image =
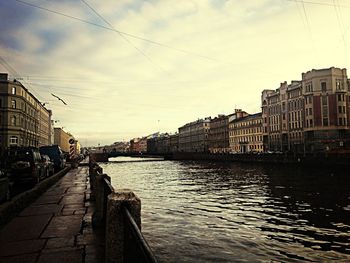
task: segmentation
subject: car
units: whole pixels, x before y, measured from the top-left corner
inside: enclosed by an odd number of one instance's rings
[[[34,147],[13,147],[6,150],[5,155],[5,172],[11,183],[15,184],[31,183],[35,184],[45,177],[45,170],[44,165],[42,161],[40,153],[38,149]]]
[[[53,145],[49,146],[43,146],[39,148],[40,153],[43,155],[47,155],[53,163],[55,172],[56,172],[64,168],[66,163],[65,157],[61,149],[58,145]]]
[[[48,177],[53,175],[54,173],[54,165],[52,161],[51,161],[49,156],[47,155],[41,155],[42,161],[44,166],[45,172],[45,177]]]

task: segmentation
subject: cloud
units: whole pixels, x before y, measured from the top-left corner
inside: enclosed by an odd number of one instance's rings
[[[149,134],[159,129],[164,132],[174,132],[181,126],[200,117],[214,116],[220,113],[231,113],[236,106],[253,113],[260,109],[260,94],[264,88],[277,88],[281,81],[301,78],[301,73],[310,69],[334,66],[347,67],[349,59],[347,43],[350,39],[349,33],[344,30],[350,23],[350,9],[342,7],[339,21],[333,7],[305,4],[309,27],[305,22],[305,15],[300,5],[290,1],[269,0],[235,1],[206,0],[190,1],[150,1],[122,0],[95,1],[89,0],[89,4],[117,29],[159,43],[155,44],[125,35],[121,37],[118,33],[62,16],[18,4],[12,4],[1,26],[10,25],[0,37],[0,52],[14,68],[24,76],[31,89],[40,96],[40,100],[48,102],[56,119],[77,137],[89,144],[120,140]],[[81,1],[66,0],[62,1],[29,1],[43,7],[104,26],[109,26]],[[60,95],[69,105],[65,106],[52,97],[51,93]],[[12,24],[14,13],[19,20]],[[4,3],[0,3],[0,7],[6,7]],[[345,25],[339,28],[339,22]],[[342,34],[346,41],[344,46]]]

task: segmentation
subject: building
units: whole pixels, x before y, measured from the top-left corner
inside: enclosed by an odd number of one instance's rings
[[[70,149],[70,145],[69,140],[73,138],[74,140],[74,138],[70,133],[66,132],[61,128],[56,128],[55,126],[54,131],[54,144],[60,146],[61,150],[67,153],[69,153]]]
[[[38,147],[51,144],[51,118],[52,112],[46,109],[35,96],[30,93],[28,89],[23,86],[23,84],[16,80],[9,80],[7,73],[0,73],[0,141],[1,151],[12,146],[27,146]]]
[[[302,74],[302,88],[305,101],[305,127],[304,131],[305,137],[305,145],[306,151],[321,151],[334,149],[349,148],[350,126],[350,88],[346,70],[332,67],[327,69],[312,70]]]
[[[231,152],[237,153],[260,152],[264,151],[263,144],[262,119],[262,113],[255,113],[257,114],[248,115],[232,120],[229,124],[229,139]]]
[[[304,100],[302,93],[302,88],[301,81],[292,81],[289,85],[285,82],[281,83],[279,88],[275,90],[264,90],[262,93],[262,108],[263,130],[264,151],[303,151],[304,140],[303,135]]]
[[[130,140],[130,146],[129,150],[130,152],[139,153],[146,153],[147,151],[147,137],[144,137],[140,138],[135,138]]]
[[[240,109],[236,109],[234,114],[226,115],[219,115],[213,119],[211,119],[210,125],[210,129],[209,133],[208,142],[209,151],[212,153],[223,153],[230,152],[229,131],[229,123],[235,119],[240,118],[244,116],[247,116],[248,114]]]
[[[147,152],[149,153],[158,154],[162,154],[169,153],[170,151],[170,136],[168,133],[160,134],[158,132],[157,136],[154,136],[148,137],[147,142]]]
[[[302,74],[302,81],[293,81],[288,86],[287,82],[282,83],[278,89],[274,90],[264,90],[261,97],[262,103],[262,118],[264,151],[289,151],[302,153],[337,149],[350,147],[349,142],[350,133],[349,128],[350,113],[349,104],[349,82],[345,69],[331,67],[327,69],[312,70]]]
[[[169,142],[170,140],[169,144],[171,145],[169,145],[170,151],[171,153],[178,152],[179,148],[179,134],[177,133],[170,135]]]
[[[208,138],[210,127],[211,118],[209,117],[203,119],[199,119],[196,121],[186,124],[178,129],[179,131],[179,152],[208,152],[209,148],[208,147]]]

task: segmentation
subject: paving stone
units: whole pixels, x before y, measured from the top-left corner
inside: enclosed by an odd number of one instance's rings
[[[65,203],[64,208],[73,209],[80,209],[85,208],[85,204],[83,203],[79,203],[81,204],[66,204]]]
[[[45,249],[63,248],[64,247],[73,247],[74,245],[75,238],[73,237],[69,237],[71,238],[52,238],[48,239],[47,243],[46,244]]]
[[[57,195],[62,195],[67,191],[68,187],[58,187],[51,190],[49,190],[43,194],[46,196]]]
[[[15,218],[0,231],[0,243],[32,239],[38,239],[41,233],[45,227],[48,223],[52,216],[53,215],[38,215],[40,216],[17,217]]]
[[[23,254],[25,255],[21,255],[9,257],[0,257],[0,263],[32,263],[36,262],[36,260],[38,256],[38,254]]]
[[[57,251],[53,252],[49,251],[46,252],[41,254],[39,258],[38,263],[76,263],[80,262],[79,263],[83,262],[83,250],[81,249],[73,249],[75,250],[61,251]]]
[[[84,194],[72,194],[68,195],[65,195],[62,199],[60,203],[63,204],[79,204],[84,203]]]
[[[84,193],[84,192],[86,189],[85,183],[84,186],[80,186],[70,187],[67,192],[68,193]]]
[[[10,242],[2,243],[0,247],[0,257],[9,256],[11,256],[23,254],[27,254],[31,253],[38,252],[44,247],[46,240],[44,239],[39,239],[35,240],[28,240],[22,241]]]
[[[75,210],[73,214],[76,215],[85,215],[86,211],[86,209],[84,208],[80,209]]]
[[[62,195],[46,195],[44,194],[36,200],[33,204],[33,205],[50,204],[58,204],[62,198]]]
[[[43,205],[34,206],[36,205],[29,206],[20,213],[20,216],[29,216],[45,214],[52,214],[56,215],[60,213],[63,207],[63,205],[51,204],[47,204]]]
[[[47,227],[41,237],[43,238],[56,237],[72,237],[78,234],[79,234],[81,228],[82,222],[82,215],[70,215],[66,216],[55,216]]]

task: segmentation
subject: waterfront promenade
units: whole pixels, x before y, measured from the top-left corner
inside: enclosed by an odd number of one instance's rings
[[[71,170],[29,206],[26,208],[0,230],[0,262],[9,263],[20,262],[24,263],[63,262],[103,262],[104,251],[102,234],[92,229],[92,215],[94,208],[93,203],[90,202],[90,186],[88,174],[89,170],[87,166]]]

